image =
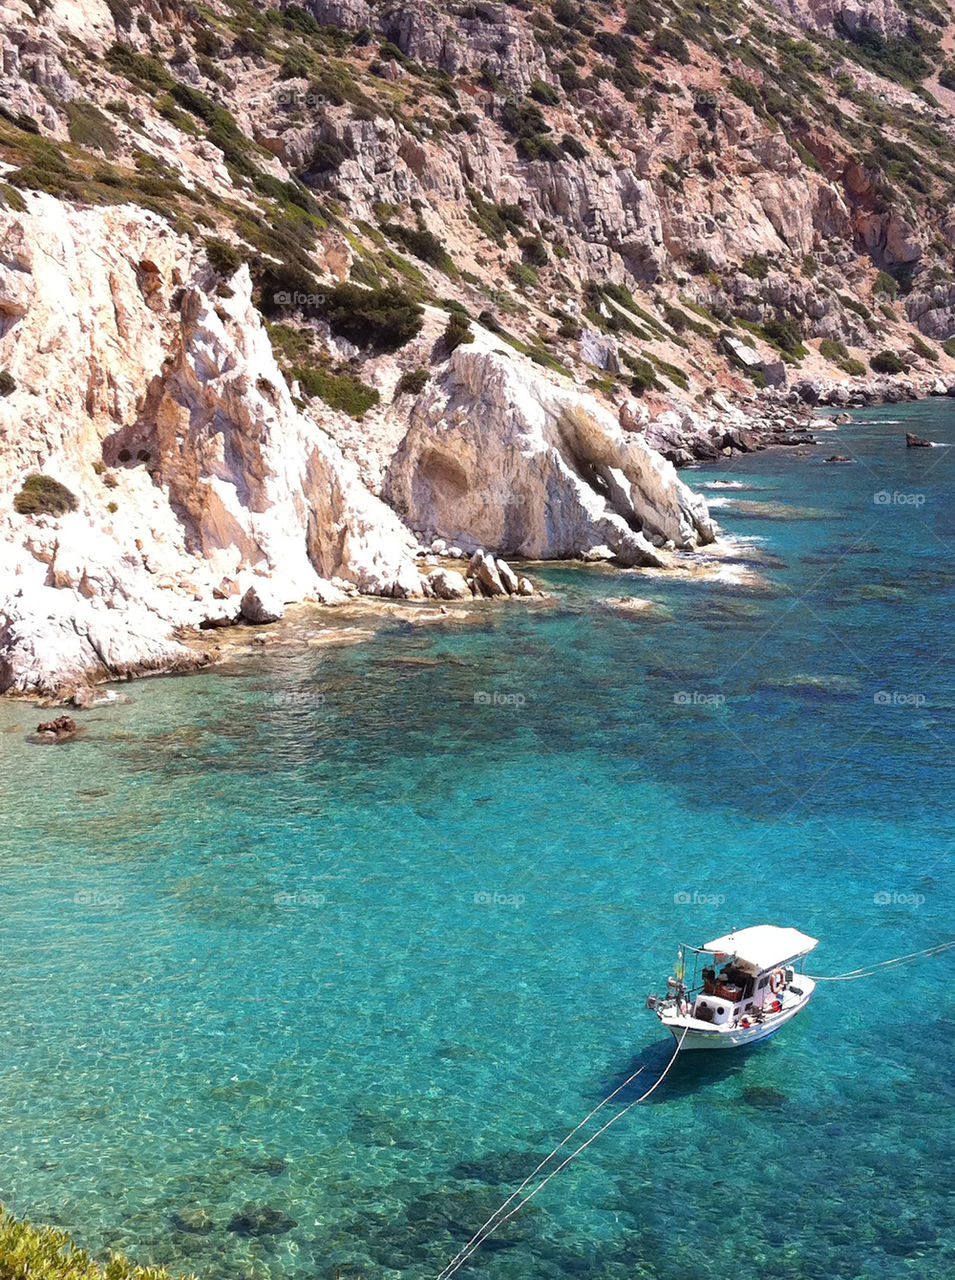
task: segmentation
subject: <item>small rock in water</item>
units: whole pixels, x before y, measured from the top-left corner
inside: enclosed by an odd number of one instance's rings
[[[272,584],[262,581],[249,586],[242,598],[240,606],[241,615],[247,621],[254,624],[265,624],[275,622],[281,619],[284,613],[284,603]]]
[[[42,736],[54,740],[61,740],[71,736],[76,732],[76,724],[72,717],[66,715],[62,715],[50,721],[38,724],[36,732]]]
[[[853,461],[851,457],[844,455],[832,455],[824,460],[827,463],[849,463]]]
[[[257,1236],[269,1234],[282,1234],[297,1226],[297,1222],[281,1210],[267,1204],[261,1205],[247,1203],[240,1212],[236,1213],[229,1221],[228,1230],[244,1236]]]
[[[503,585],[508,593],[512,595],[518,592],[519,588],[519,581],[518,577],[504,559],[496,558],[496,565],[498,574]]]
[[[503,583],[494,557],[479,549],[473,555],[468,566],[467,575],[478,587],[481,594],[491,597],[507,595],[507,591]]]
[[[912,433],[906,433],[906,446],[910,448],[915,447],[919,447],[928,448],[932,447],[932,442],[921,438]]]

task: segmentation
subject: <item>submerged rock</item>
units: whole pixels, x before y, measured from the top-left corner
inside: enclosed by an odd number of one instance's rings
[[[171,1223],[175,1230],[198,1234],[208,1234],[213,1230],[214,1224],[207,1210],[203,1208],[193,1207],[184,1207],[173,1212],[170,1218]]]
[[[287,1170],[287,1162],[283,1157],[273,1156],[264,1156],[251,1159],[248,1166],[252,1172],[266,1173],[270,1176],[277,1177]]]
[[[744,1087],[740,1100],[744,1105],[764,1109],[780,1107],[789,1101],[786,1095],[773,1087],[751,1084]]]
[[[267,1204],[259,1205],[248,1203],[230,1219],[227,1230],[243,1236],[256,1236],[286,1233],[298,1225],[296,1221],[283,1211]]]

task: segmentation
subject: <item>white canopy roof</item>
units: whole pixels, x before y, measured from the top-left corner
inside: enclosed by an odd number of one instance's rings
[[[818,945],[818,940],[794,928],[763,924],[745,928],[706,943],[702,950],[717,954],[735,957],[740,964],[760,972],[782,965],[809,952]]]

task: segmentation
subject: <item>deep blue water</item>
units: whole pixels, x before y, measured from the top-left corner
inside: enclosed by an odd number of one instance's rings
[[[210,673],[131,685],[129,703],[79,714],[84,737],[57,748],[29,743],[36,711],[2,706],[0,1199],[31,1218],[61,1223],[97,1252],[113,1248],[215,1279],[431,1278],[562,1134],[645,1058],[653,1075],[671,1051],[643,1001],[670,973],[676,946],[761,920],[792,924],[821,939],[809,971],[829,975],[953,937],[953,681],[951,669],[955,449],[905,450],[903,430],[955,442],[955,406],[933,402],[867,411],[806,456],[775,451],[692,472],[727,531],[747,540],[762,587],[553,566],[535,574],[557,595],[553,607],[500,606],[480,625],[415,628],[394,621],[367,645],[257,653]],[[809,1009],[766,1046],[735,1056],[687,1055],[655,1094],[600,1139],[462,1272],[499,1280],[572,1276],[592,1280],[938,1277],[955,1269],[952,953],[851,984],[822,984]],[[279,1208],[298,1224],[286,1233],[249,1239],[228,1226],[247,1202]],[[621,616],[602,601],[628,593],[660,602],[655,615]],[[205,1208],[209,1232],[179,1230],[175,1214]],[[826,454],[852,452],[853,464],[824,465]]]

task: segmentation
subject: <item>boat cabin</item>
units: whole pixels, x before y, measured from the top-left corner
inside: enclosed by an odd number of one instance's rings
[[[782,929],[771,926],[758,926],[716,939],[698,950],[703,954],[712,955],[713,961],[703,966],[701,973],[702,985],[692,1002],[691,1016],[715,1026],[734,1024],[752,1015],[754,1020],[781,1009],[784,992],[792,987],[797,976],[792,962],[802,958],[816,941],[794,929]]]

